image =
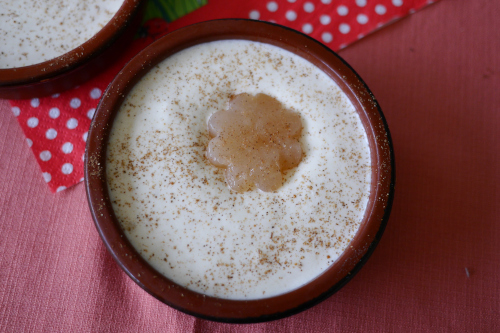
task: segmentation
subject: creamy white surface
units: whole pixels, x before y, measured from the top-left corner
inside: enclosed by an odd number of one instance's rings
[[[10,68],[27,66],[43,62],[60,56],[76,48],[91,38],[108,23],[121,6],[124,0],[0,0],[0,68]]]
[[[204,294],[233,299],[253,299],[273,296],[298,288],[321,274],[344,250],[356,232],[366,209],[371,179],[370,154],[365,131],[353,106],[346,96],[328,76],[304,59],[273,46],[245,41],[220,41],[196,46],[178,53],[156,66],[137,84],[126,98],[114,122],[108,148],[107,177],[114,209],[131,242],[153,267],[177,283]],[[224,181],[223,172],[209,163],[203,155],[208,141],[207,120],[212,113],[226,108],[230,95],[244,92],[254,94],[263,92],[278,99],[288,108],[300,113],[304,125],[301,142],[305,155],[300,165],[287,173],[285,185],[275,193],[266,193],[258,190],[242,193],[230,191]]]

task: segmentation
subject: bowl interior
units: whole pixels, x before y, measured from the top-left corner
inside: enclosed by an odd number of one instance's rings
[[[349,65],[324,45],[296,31],[273,24],[248,20],[216,20],[193,25],[173,32],[154,43],[144,50],[126,66],[109,86],[96,112],[87,141],[85,172],[85,181],[90,208],[97,228],[108,249],[118,263],[133,280],[148,292],[163,302],[184,312],[203,318],[227,322],[257,322],[281,318],[304,310],[326,298],[338,290],[353,277],[372,253],[382,234],[388,219],[392,203],[395,177],[393,149],[388,127],[377,102],[364,83]],[[172,54],[196,44],[225,39],[243,39],[271,44],[292,52],[308,60],[329,75],[347,95],[355,107],[366,130],[371,152],[372,164],[372,183],[369,201],[363,221],[353,240],[337,261],[324,273],[306,285],[289,293],[269,298],[246,301],[236,301],[205,296],[182,287],[164,277],[152,268],[129,243],[114,214],[109,198],[105,173],[106,147],[113,120],[124,98],[137,81],[154,66]]]

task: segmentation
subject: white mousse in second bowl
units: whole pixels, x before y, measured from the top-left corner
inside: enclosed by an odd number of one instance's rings
[[[124,0],[0,0],[0,69],[23,67],[40,63],[56,58],[78,47],[94,36],[98,32],[109,22],[123,4]]]

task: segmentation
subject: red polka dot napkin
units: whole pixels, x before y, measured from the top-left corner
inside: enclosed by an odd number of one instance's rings
[[[155,39],[168,32],[186,25],[206,20],[222,18],[249,18],[278,23],[300,31],[320,41],[334,50],[338,50],[381,27],[405,16],[433,2],[432,0],[316,0],[302,1],[298,0],[242,1],[210,0],[207,5],[167,25],[163,19],[158,18],[147,21],[141,32],[142,37],[134,41],[122,58],[117,61],[114,66],[85,84],[66,92],[39,99],[10,101],[11,108],[26,136],[26,142],[31,148],[40,166],[44,180],[49,186],[52,192],[61,191],[83,180],[83,159],[87,134],[95,109],[102,94],[111,80],[131,57]]]
[[[182,26],[210,19],[227,18],[245,18],[256,19],[281,24],[305,33],[323,43],[335,51],[340,49],[385,25],[391,23],[416,11],[437,0],[302,0],[278,0],[242,1],[210,0],[209,4],[173,22],[170,28],[175,29]]]

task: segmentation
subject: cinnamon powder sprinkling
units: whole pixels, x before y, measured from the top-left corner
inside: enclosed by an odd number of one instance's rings
[[[233,299],[252,299],[273,296],[297,288],[313,279],[330,266],[347,247],[358,229],[366,208],[371,180],[370,152],[365,132],[358,115],[348,98],[327,75],[300,57],[273,46],[247,41],[221,41],[195,46],[172,56],[152,69],[131,91],[124,101],[114,122],[108,145],[106,170],[109,192],[115,213],[131,243],[154,268],[177,283],[203,294]],[[224,170],[211,164],[205,156],[210,137],[206,127],[211,114],[225,110],[231,97],[242,93],[254,95],[264,93],[276,99],[287,109],[300,114],[303,129],[299,141],[302,148],[302,160],[298,166],[285,172],[283,186],[273,192],[249,191],[242,193],[230,190],[225,183]]]

